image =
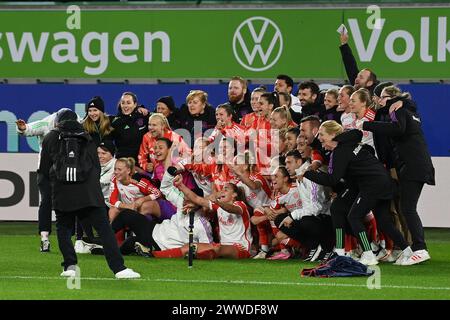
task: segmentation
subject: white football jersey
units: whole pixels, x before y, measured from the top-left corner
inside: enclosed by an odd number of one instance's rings
[[[177,213],[169,219],[163,220],[161,224],[156,224],[153,230],[152,236],[155,241],[162,250],[177,248],[181,247],[189,242],[189,215],[184,213],[183,210],[184,194],[176,188],[173,184],[174,177],[166,172],[163,177],[160,188],[167,200],[177,207]],[[193,237],[195,243],[211,243],[213,242],[211,225],[207,219],[201,215],[201,210],[198,210],[195,214],[194,218]]]
[[[351,112],[347,113],[343,112],[341,116],[341,123],[344,129],[344,130],[349,129],[355,129],[356,127],[356,116],[355,114]]]
[[[217,204],[210,202],[210,209],[214,211],[218,216],[219,228],[220,243],[224,245],[232,245],[237,244],[249,251],[251,250],[252,237],[250,225],[250,215],[244,202],[240,201],[235,201],[233,204],[242,208],[242,214],[234,214],[226,211]]]
[[[269,185],[262,175],[259,172],[254,174],[250,174],[249,179],[253,181],[259,181],[263,186],[258,190],[254,190],[241,181],[237,182],[237,186],[242,188],[244,190],[246,201],[251,207],[255,209],[262,206],[268,205],[270,202],[270,198],[271,190]]]
[[[375,117],[375,112],[368,108],[364,116],[360,119],[356,119],[355,124],[357,126],[361,125],[363,122],[370,121],[374,121]],[[369,131],[362,131],[363,135],[361,142],[361,143],[370,145],[375,151],[375,147],[373,137],[373,133]]]
[[[297,209],[301,209],[302,207],[302,202],[299,191],[295,183],[293,183],[290,187],[289,191],[285,194],[283,194],[279,192],[275,195],[275,198],[271,201],[270,206],[273,209],[278,209],[284,206],[289,212],[291,212]]]
[[[137,182],[138,183],[132,182],[128,185],[124,185],[113,176],[110,186],[110,201],[111,205],[117,207],[119,203],[129,204],[140,198],[144,196],[151,195],[151,200],[155,200],[161,197],[161,193],[151,182],[144,178]]]

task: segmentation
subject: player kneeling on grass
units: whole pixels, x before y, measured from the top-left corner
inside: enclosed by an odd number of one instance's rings
[[[224,186],[223,190],[219,192],[217,200],[213,202],[197,195],[184,185],[182,182],[181,176],[177,176],[174,181],[174,185],[184,194],[184,196],[195,204],[209,210],[213,210],[218,216],[220,239],[220,244],[214,243],[198,243],[196,246],[196,258],[203,258],[210,259],[218,257],[231,258],[237,259],[250,257],[250,250],[252,241],[252,237],[250,229],[250,216],[246,205],[243,200],[244,200],[243,192],[234,184],[228,183]],[[175,250],[168,250],[165,252],[153,253],[155,257],[183,257],[188,251],[188,245],[186,245]]]
[[[212,243],[212,230],[209,221],[204,217],[201,210],[193,204],[185,200],[184,194],[177,189],[173,183],[177,170],[173,168],[175,172],[173,175],[166,171],[161,182],[160,190],[164,195],[177,209],[176,214],[169,219],[164,220],[160,223],[148,219],[143,215],[133,210],[128,209],[121,211],[112,223],[112,227],[115,232],[127,227],[136,235],[127,238],[122,244],[120,248],[122,254],[126,255],[136,253],[140,255],[150,257],[154,256],[159,257],[172,257],[171,250],[180,248],[189,241],[189,217],[188,212],[197,208],[194,218],[194,242]],[[102,250],[97,249],[90,251],[95,254],[102,253]],[[164,254],[159,255],[159,252],[167,252]]]

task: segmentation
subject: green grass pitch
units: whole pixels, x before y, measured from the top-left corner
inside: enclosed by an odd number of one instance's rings
[[[300,278],[300,269],[313,267],[315,263],[305,263],[295,259],[284,261],[264,261],[244,260],[236,261],[220,259],[212,261],[194,261],[193,269],[188,269],[186,259],[149,259],[136,256],[125,257],[126,265],[141,273],[142,278],[138,280],[115,280],[103,256],[78,255],[81,272],[80,289],[68,289],[67,280],[60,277],[62,257],[57,246],[56,237],[51,235],[52,253],[39,253],[39,240],[36,223],[19,223],[1,222],[0,227],[0,299],[52,300],[93,299],[188,300],[287,300],[342,299],[360,300],[373,299],[450,299],[450,229],[426,229],[426,237],[432,259],[420,265],[405,267],[388,264],[380,264],[380,289],[368,289],[367,278]]]

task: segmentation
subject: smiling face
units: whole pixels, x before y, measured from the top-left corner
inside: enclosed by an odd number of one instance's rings
[[[124,115],[128,115],[132,113],[137,106],[137,103],[135,103],[132,96],[130,95],[123,95],[121,98],[120,102],[120,106],[121,110]]]
[[[268,116],[272,112],[273,106],[271,103],[270,105],[266,97],[260,97],[258,102],[260,107],[259,108],[260,112],[259,113],[260,116]]]
[[[151,118],[149,122],[148,127],[150,134],[155,138],[162,137],[164,133],[165,127],[161,120],[157,118]]]
[[[341,88],[339,91],[338,99],[339,107],[342,109],[347,109],[349,105],[350,100],[350,96],[348,94],[346,89],[345,88]]]
[[[232,123],[232,115],[228,115],[227,111],[223,108],[217,108],[216,111],[216,117],[217,123],[220,123],[226,126],[230,126]]]
[[[326,92],[324,99],[324,104],[327,110],[331,108],[332,108],[338,104],[338,102],[334,95],[327,93]]]
[[[88,110],[88,116],[91,120],[95,122],[98,121],[102,112],[98,109],[94,107],[90,107]]]
[[[319,130],[319,140],[321,143],[323,148],[324,148],[327,150],[332,150],[335,148],[336,144],[336,142],[332,139],[337,135],[333,134],[328,134],[325,129],[324,127],[320,127]]]
[[[97,152],[99,159],[100,164],[103,165],[109,162],[113,157],[110,152],[105,150],[100,147],[98,147],[97,150]]]
[[[366,88],[370,87],[373,83],[373,81],[368,79],[371,77],[371,72],[368,70],[364,69],[360,71],[355,79],[355,89]]]
[[[312,149],[309,145],[308,146],[307,140],[304,136],[300,135],[297,138],[297,149],[300,153],[303,159],[309,159],[311,155]]]
[[[272,112],[270,116],[270,120],[271,128],[274,129],[281,129],[287,126],[287,121],[280,116],[280,113],[276,112]]]
[[[297,137],[294,133],[290,132],[287,132],[286,135],[286,143],[288,150],[295,150],[297,146],[297,142],[296,141]]]
[[[237,198],[237,195],[232,185],[228,183],[224,187],[218,194],[217,200],[222,202],[231,203]]]
[[[291,93],[292,89],[292,87],[288,86],[288,85],[284,79],[277,79],[275,82],[274,89],[275,91],[281,93],[279,92]]]
[[[315,101],[317,97],[317,95],[313,93],[312,92],[310,88],[306,88],[304,89],[300,89],[298,93],[298,97],[300,101],[301,106],[304,106],[308,104],[313,104]]]
[[[121,182],[126,182],[131,176],[131,171],[126,165],[123,161],[116,161],[114,170],[114,174],[117,180]]]
[[[273,176],[272,174],[272,186],[275,191],[279,191],[284,187],[288,185],[288,177],[285,177],[280,169],[279,168]]]
[[[385,107],[388,100],[392,99],[393,97],[390,95],[383,89],[382,93],[381,91],[381,96],[378,101],[378,104],[383,107]]]
[[[262,94],[262,92],[254,91],[256,92],[252,92],[251,97],[251,105],[253,112],[259,114],[261,110],[261,107],[259,101],[260,97]]]
[[[170,151],[170,149],[164,141],[156,141],[154,148],[154,152],[155,158],[156,160],[161,162],[165,160],[166,160],[167,157]]]
[[[349,107],[351,112],[356,114],[360,119],[361,114],[364,113],[367,108],[366,104],[360,100],[360,99],[358,95],[359,94],[353,93],[350,98]]]
[[[156,111],[157,113],[161,113],[162,114],[167,118],[172,112],[166,104],[162,102],[157,102]]]

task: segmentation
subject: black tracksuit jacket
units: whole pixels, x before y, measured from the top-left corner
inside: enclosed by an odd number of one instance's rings
[[[372,132],[377,135],[383,135],[391,137],[398,158],[395,165],[399,179],[423,182],[431,185],[435,185],[435,172],[424,136],[421,126],[421,121],[416,109],[415,105],[411,100],[399,97],[389,100],[385,108],[389,108],[395,102],[400,100],[403,101],[403,107],[390,114],[391,122],[385,122],[374,121],[370,122],[364,122],[363,126],[363,130]]]
[[[378,159],[374,156],[372,148],[365,145],[361,145],[362,133],[360,130],[353,129],[336,136],[334,140],[339,143],[332,153],[329,164],[329,173],[317,172],[309,171],[305,172],[304,177],[318,184],[332,187],[338,185],[342,178],[351,189],[356,188],[361,192],[377,199],[392,199],[394,188],[393,182],[388,173]]]
[[[91,171],[86,181],[74,183],[64,183],[57,181],[55,177],[50,174],[50,170],[58,154],[58,142],[60,131],[56,129],[49,132],[45,137],[43,141],[39,168],[39,172],[51,181],[52,189],[52,199],[53,209],[65,212],[70,212],[89,207],[98,207],[103,208],[105,205],[100,182],[100,165],[97,153],[97,147],[92,139],[90,139],[87,146],[88,150],[88,154],[93,164]],[[78,132],[83,132],[84,130],[81,124],[76,121],[65,121],[62,125],[63,130],[72,130]]]

